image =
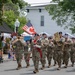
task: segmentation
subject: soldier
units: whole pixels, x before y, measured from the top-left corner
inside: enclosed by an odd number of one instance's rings
[[[24,46],[24,58],[27,66],[25,67],[28,68],[30,66],[29,61],[30,60],[31,48],[29,47],[31,47],[29,39],[26,43],[26,46]]]
[[[18,70],[23,67],[21,65],[22,56],[24,48],[25,44],[26,45],[23,39],[20,39],[20,36],[18,36],[17,39],[15,39],[12,43],[13,48],[15,52],[15,56],[17,61],[18,67],[16,69]]]
[[[32,72],[36,73],[39,72],[39,62],[42,57],[41,46],[41,41],[39,39],[39,35],[37,33],[34,38],[33,45],[32,54],[32,58],[34,65],[34,71]]]
[[[54,67],[56,65],[56,60],[57,60],[57,51],[56,50],[58,46],[57,46],[57,41],[61,41],[62,43],[64,42],[64,38],[63,39],[62,32],[58,32],[54,34],[54,44],[56,45],[54,50],[54,53],[53,53],[53,59],[54,59]],[[60,42],[59,42],[60,43]],[[63,46],[62,47],[63,47]],[[62,48],[63,49],[63,48]],[[60,51],[61,51],[61,50]]]
[[[46,34],[43,34],[43,39],[41,41],[41,47],[42,53],[42,57],[40,61],[41,61],[42,67],[41,69],[43,70],[45,67],[46,61],[47,51],[47,47],[49,43],[49,41]]]
[[[73,42],[71,49],[70,55],[71,63],[72,63],[72,67],[74,67],[75,57],[75,38],[72,38]]]
[[[47,49],[47,56],[48,64],[48,68],[50,68],[51,64],[51,62],[53,55],[54,44],[52,40],[52,37],[50,37],[48,38],[49,42]]]
[[[72,43],[71,39],[68,38],[68,34],[65,34],[65,38],[64,47],[63,51],[64,49],[63,53],[63,57],[64,63],[65,64],[64,68],[67,68],[69,60],[70,54]]]
[[[57,55],[56,46],[56,41],[54,39],[53,42],[55,46],[54,47],[53,54],[54,66],[57,64],[57,57],[56,59]]]
[[[56,47],[56,54],[57,54],[56,58],[58,66],[57,70],[60,70],[61,66],[62,59],[63,53],[62,54],[63,42],[62,41],[58,41]]]

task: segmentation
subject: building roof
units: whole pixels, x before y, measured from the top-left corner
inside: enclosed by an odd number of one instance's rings
[[[26,9],[38,9],[39,8],[43,9],[46,8],[44,7],[48,5],[59,4],[57,3],[49,3],[47,4],[43,4],[35,5],[27,6]]]
[[[9,26],[4,22],[3,22],[1,26],[0,24],[0,34],[1,32],[6,33],[13,33],[13,32]]]

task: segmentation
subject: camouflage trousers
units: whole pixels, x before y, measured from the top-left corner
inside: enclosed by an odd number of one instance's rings
[[[50,53],[47,53],[47,56],[48,64],[51,65],[51,61],[53,56],[53,54],[50,50]]]
[[[15,55],[16,57],[17,64],[21,64],[22,59],[22,55],[20,53],[19,55]]]
[[[70,51],[70,59],[72,63],[73,65],[75,61],[75,51]]]
[[[44,51],[42,51],[42,57],[40,61],[43,67],[44,65],[45,67],[46,61],[46,52]]]
[[[33,60],[35,71],[37,69],[38,71],[39,67],[39,61],[40,61],[39,57],[35,56],[32,58]]]
[[[63,61],[66,67],[67,65],[68,67],[69,58],[70,56],[70,52],[68,51],[64,51],[63,54]]]
[[[53,54],[54,66],[56,64],[57,60],[57,51],[54,51]]]
[[[29,57],[28,53],[24,53],[24,59],[26,63],[26,65],[29,65],[30,55]]]
[[[63,57],[62,51],[58,50],[56,54],[57,54],[56,58],[58,65],[58,67],[61,67],[62,59],[62,55]]]

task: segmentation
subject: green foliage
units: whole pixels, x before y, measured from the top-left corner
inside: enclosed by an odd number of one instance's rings
[[[64,1],[56,0],[51,0],[54,2],[58,2],[58,4],[49,5],[46,7],[47,11],[51,14],[49,15],[52,15],[52,19],[55,20],[56,20],[57,24],[60,26],[64,26],[66,28],[71,28],[69,29],[73,32],[71,33],[75,33],[75,0],[62,0]]]
[[[24,32],[22,29],[22,28],[27,22],[26,18],[24,17],[18,17],[18,19],[20,22],[20,26],[18,30],[18,31],[20,34]]]
[[[14,24],[15,22],[18,17],[19,22],[20,20],[20,26],[18,30],[20,34],[21,33],[23,32],[22,28],[26,23],[26,18],[24,17],[20,17],[15,14],[13,10],[9,10],[11,11],[5,11],[5,16],[7,17],[3,19],[14,32],[15,25],[14,27]]]
[[[18,4],[20,8],[22,8],[27,5],[29,4],[27,3],[23,0],[10,0],[15,4],[19,3]]]
[[[13,2],[9,2],[5,4],[4,7],[5,12],[6,11],[13,10],[16,15],[19,15],[19,12],[16,10],[18,10],[18,6],[12,3]]]
[[[20,8],[22,8],[27,5],[29,4],[27,3],[23,0],[0,0],[0,25],[2,25],[2,22],[4,18],[4,11],[7,10],[8,11],[9,10],[13,10],[16,15],[18,16],[19,14],[20,13],[16,10],[18,10],[18,6],[20,6]],[[12,23],[13,25],[13,22]]]

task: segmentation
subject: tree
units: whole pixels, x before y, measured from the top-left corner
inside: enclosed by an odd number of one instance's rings
[[[26,23],[27,21],[25,17],[20,17],[15,14],[13,10],[9,10],[11,11],[5,11],[4,15],[5,14],[6,17],[7,15],[7,18],[4,18],[3,21],[5,21],[12,30],[14,31],[14,26],[15,28],[14,24],[17,18],[20,22],[20,24],[18,32],[21,33],[23,32],[22,28]],[[10,15],[9,16],[9,14],[10,14]]]
[[[17,4],[21,7],[19,8],[23,8],[25,5],[29,4],[22,0],[0,0],[0,25],[2,25],[2,23],[4,16],[4,5],[7,4],[11,4],[12,5],[13,3],[13,6],[16,6]],[[9,7],[11,7],[10,5]],[[7,8],[8,8],[8,7],[7,6]]]
[[[2,21],[4,10],[4,3],[5,3],[9,0],[0,0],[0,25],[2,25]]]
[[[29,4],[23,0],[10,0],[15,4],[17,4],[18,2],[20,9],[21,7],[21,9],[25,6]]]
[[[58,3],[56,4],[52,4],[47,6],[46,8],[47,10],[50,14],[51,16],[52,14],[52,19],[55,20],[56,20],[57,24],[60,26],[65,26],[63,27],[68,28],[73,32],[71,33],[75,33],[75,0],[52,0],[53,3]]]

